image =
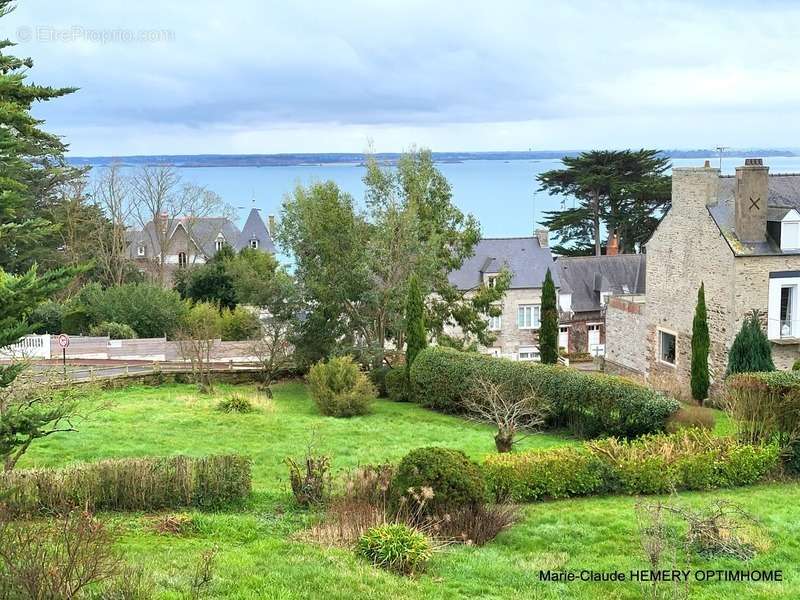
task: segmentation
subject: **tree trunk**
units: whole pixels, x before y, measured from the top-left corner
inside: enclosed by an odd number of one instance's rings
[[[495,436],[495,442],[497,451],[500,453],[510,452],[512,450],[513,442],[513,434],[505,432],[499,431]]]
[[[596,189],[592,191],[593,201],[594,224],[595,242],[595,256],[601,256],[601,244],[600,225],[599,202],[599,193]]]

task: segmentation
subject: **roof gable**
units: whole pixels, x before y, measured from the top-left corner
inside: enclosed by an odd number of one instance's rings
[[[252,208],[237,241],[237,250],[250,246],[251,240],[258,240],[258,248],[266,252],[275,253],[275,247],[271,236],[265,222],[260,215],[258,209]]]

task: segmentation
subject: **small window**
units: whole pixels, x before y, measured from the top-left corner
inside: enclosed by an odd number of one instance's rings
[[[179,267],[185,267],[187,264],[187,258],[186,253],[182,252],[178,252],[178,263]]]
[[[535,305],[532,304],[528,305],[518,305],[518,322],[517,324],[519,329],[538,329],[540,325],[540,305]]]
[[[664,363],[675,366],[676,361],[676,335],[659,329],[659,360]]]
[[[781,250],[794,249],[800,249],[800,222],[783,222],[781,230]]]
[[[523,361],[536,361],[540,360],[539,349],[536,347],[528,347],[526,348],[519,348],[518,355],[518,360]]]
[[[495,317],[489,317],[488,324],[488,329],[491,331],[498,331],[502,329],[502,316],[497,316]]]
[[[137,248],[137,255],[140,256],[140,257],[145,256],[145,247],[143,244],[139,244]]]
[[[487,275],[486,278],[486,286],[490,288],[494,288],[496,285],[498,277],[497,275]]]
[[[259,240],[257,239],[251,239],[249,244],[251,249],[258,249],[259,245]]]
[[[221,251],[224,246],[225,242],[224,237],[220,236],[216,239],[215,244],[215,249],[217,252]]]
[[[793,313],[795,304],[796,286],[781,286],[780,307],[780,334],[781,338],[794,337],[793,333],[795,329],[794,324]]]

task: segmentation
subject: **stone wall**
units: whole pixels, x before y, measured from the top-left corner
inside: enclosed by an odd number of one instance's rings
[[[606,338],[605,355],[606,363],[619,368],[622,371],[644,375],[648,369],[648,363],[645,351],[646,344],[647,324],[643,315],[644,304],[622,297],[611,297],[606,308],[605,320]]]

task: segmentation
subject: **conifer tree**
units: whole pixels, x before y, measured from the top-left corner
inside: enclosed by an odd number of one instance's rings
[[[771,354],[771,348],[770,343],[761,326],[759,311],[754,311],[745,320],[740,331],[737,335],[730,350],[728,361],[727,374],[768,371],[774,371],[775,369]]]
[[[412,275],[409,282],[405,314],[406,328],[406,372],[410,374],[410,369],[413,362],[416,357],[427,345],[423,297],[419,281],[416,275]]]
[[[558,339],[559,327],[558,323],[559,317],[556,296],[556,291],[549,267],[546,273],[542,291],[541,318],[541,324],[539,334],[539,345],[541,361],[547,364],[553,364],[557,363],[558,357]]]
[[[709,382],[708,357],[710,344],[704,288],[704,284],[702,282],[698,292],[697,302],[693,323],[691,347],[692,352],[691,359],[691,388],[694,399],[702,402],[708,396]]]

